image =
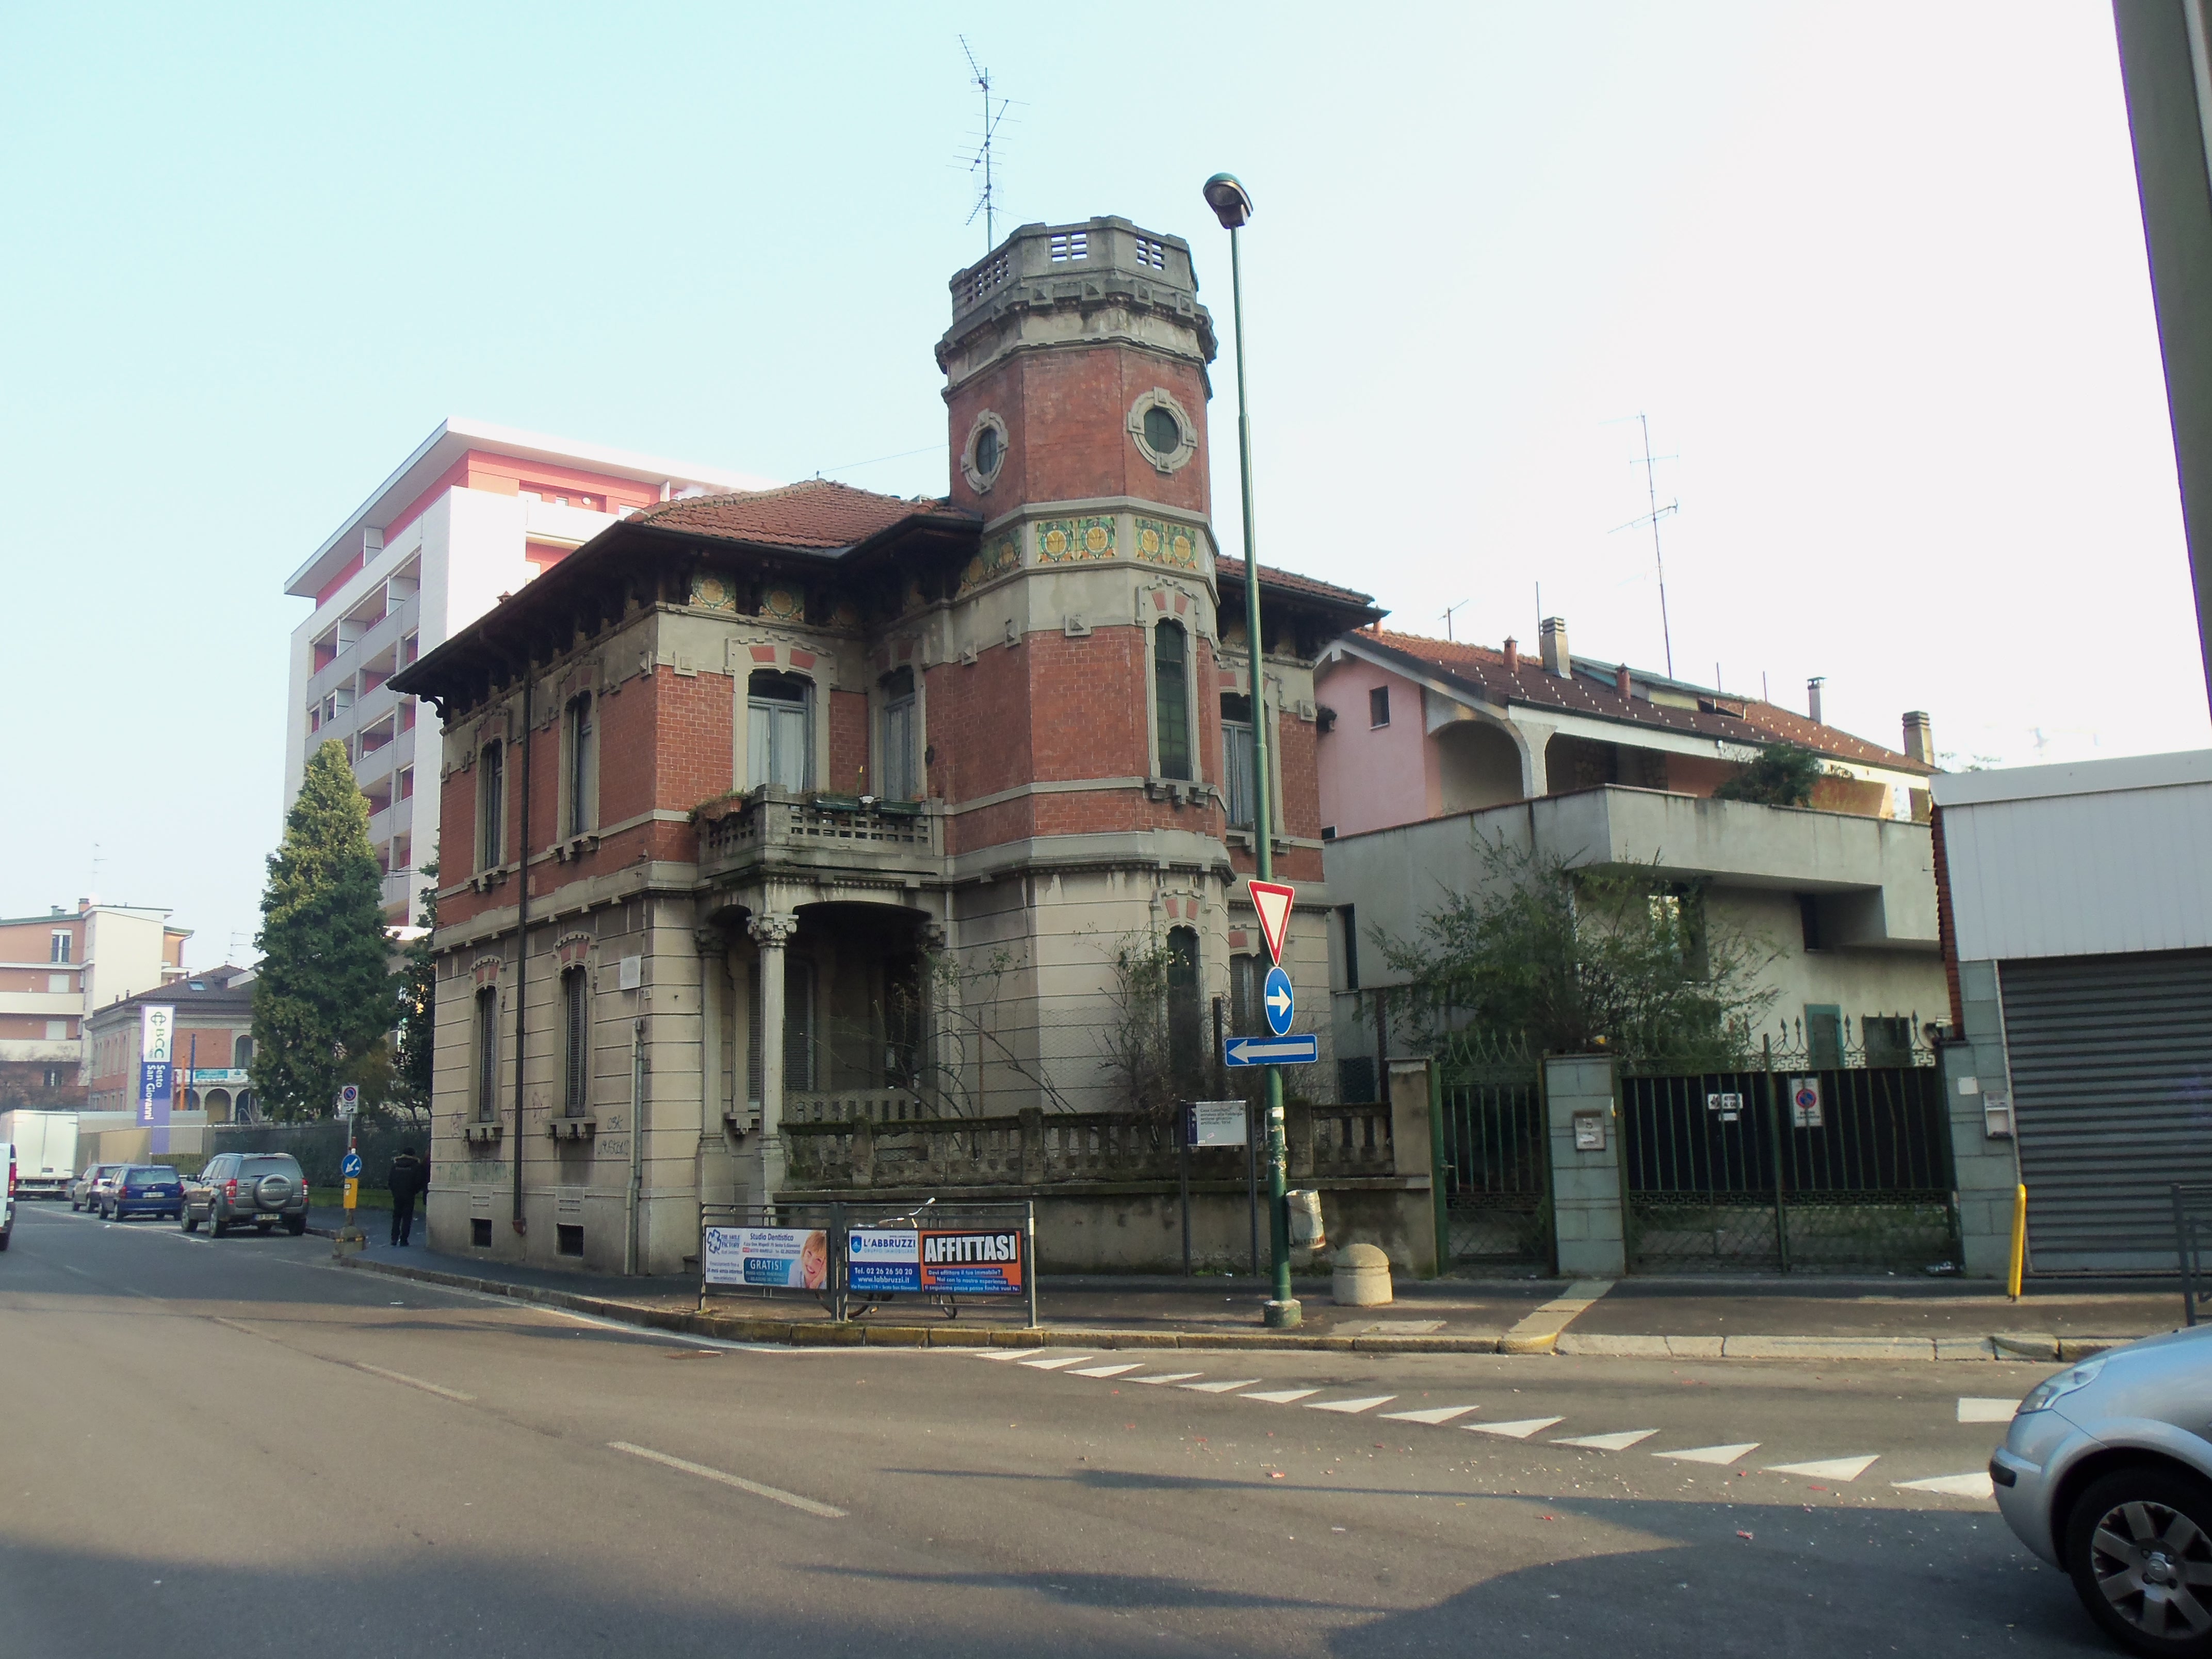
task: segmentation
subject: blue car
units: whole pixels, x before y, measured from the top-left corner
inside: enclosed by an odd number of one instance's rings
[[[101,1212],[108,1220],[125,1221],[133,1214],[149,1214],[173,1219],[180,1218],[184,1202],[183,1185],[176,1171],[165,1165],[130,1166],[118,1176],[103,1201]]]

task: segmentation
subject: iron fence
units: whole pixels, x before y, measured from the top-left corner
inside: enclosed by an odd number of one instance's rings
[[[1441,1164],[1437,1174],[1444,1193],[1448,1267],[1550,1268],[1554,1255],[1548,1139],[1538,1062],[1518,1048],[1468,1048],[1464,1042],[1440,1067]]]
[[[2212,1252],[2212,1183],[2174,1183],[2171,1187],[2178,1257],[2182,1279],[2185,1325],[2197,1325],[2200,1306],[2212,1300],[2212,1272],[2208,1272],[2207,1255]]]

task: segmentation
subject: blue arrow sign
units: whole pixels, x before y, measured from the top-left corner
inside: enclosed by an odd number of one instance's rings
[[[358,1178],[362,1171],[362,1160],[358,1152],[349,1151],[342,1160],[342,1178]]]
[[[1318,1036],[1310,1035],[1267,1037],[1225,1037],[1224,1042],[1225,1065],[1235,1066],[1318,1063]]]
[[[1279,964],[1270,969],[1264,982],[1262,1000],[1271,1032],[1279,1037],[1288,1033],[1294,1012],[1294,994],[1290,977]]]

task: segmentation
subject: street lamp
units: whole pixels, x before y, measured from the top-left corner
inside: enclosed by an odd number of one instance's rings
[[[1255,780],[1253,814],[1257,878],[1272,881],[1271,745],[1265,714],[1263,651],[1254,520],[1248,390],[1245,375],[1239,229],[1248,222],[1253,210],[1249,195],[1235,176],[1224,173],[1208,179],[1204,187],[1204,198],[1230,236],[1232,264],[1232,309],[1235,325],[1247,644],[1252,714]],[[1300,1323],[1301,1308],[1291,1293],[1285,1135],[1280,1069],[1269,1064],[1265,1082],[1273,1295],[1264,1308],[1264,1323],[1273,1328],[1291,1328]]]

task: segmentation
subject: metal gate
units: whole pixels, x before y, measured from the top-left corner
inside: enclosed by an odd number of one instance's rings
[[[1444,1067],[1441,1074],[1443,1167],[1449,1258],[1444,1270],[1455,1267],[1551,1267],[1553,1249],[1548,1140],[1536,1065],[1533,1061],[1510,1060],[1493,1064]]]
[[[2212,1182],[2212,951],[2006,962],[1999,972],[2022,1182],[2029,1188],[2029,1262],[2037,1273],[2156,1269],[2172,1271],[2172,1183]]]
[[[1808,1067],[1778,1054],[1771,1070],[1622,1077],[1624,1220],[1632,1271],[1893,1269],[1956,1264],[1959,1251],[1948,1120],[1939,1073],[1933,1066]]]

